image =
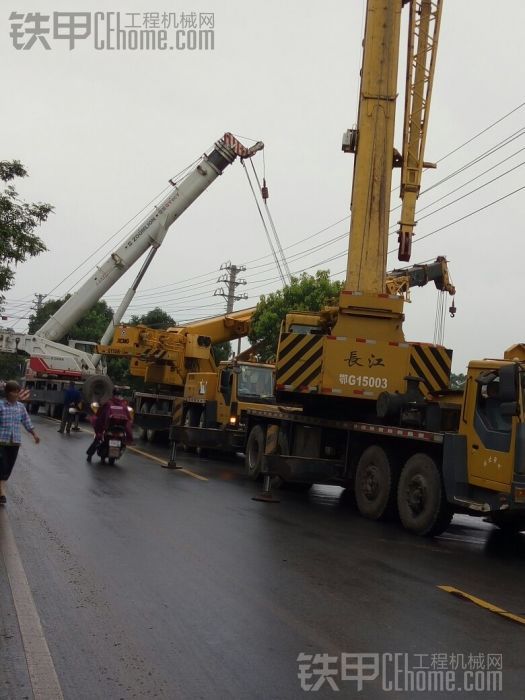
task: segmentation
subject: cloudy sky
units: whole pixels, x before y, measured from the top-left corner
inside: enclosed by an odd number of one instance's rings
[[[21,159],[31,175],[18,189],[26,199],[51,202],[56,211],[39,231],[50,251],[19,267],[15,287],[7,294],[8,323],[23,331],[34,293],[61,295],[74,287],[130,228],[114,234],[165,188],[168,179],[192,162],[226,131],[266,143],[264,163],[259,153],[255,165],[269,183],[271,212],[293,272],[325,268],[341,279],[345,270],[350,192],[353,158],[341,152],[341,133],[355,123],[364,0],[342,2],[211,0],[206,4],[124,1],[114,6],[86,2],[80,10],[121,12],[121,25],[142,22],[144,13],[197,13],[214,13],[214,51],[180,50],[153,51],[95,50],[92,36],[78,40],[72,51],[67,40],[48,35],[50,51],[38,40],[24,51],[13,48],[9,6],[4,3],[0,35],[0,59],[4,65],[1,159]],[[440,162],[437,170],[425,173],[418,228],[411,261],[421,262],[446,254],[457,289],[457,317],[447,320],[445,342],[454,349],[454,371],[461,371],[469,358],[500,356],[508,345],[525,339],[520,306],[523,300],[523,213],[525,202],[525,188],[525,140],[524,49],[525,3],[521,0],[506,0],[504,11],[488,0],[445,0],[426,159]],[[237,162],[172,227],[129,312],[144,312],[159,304],[180,322],[222,311],[223,299],[213,296],[221,262],[246,264],[248,304],[281,285],[244,171]],[[409,340],[433,341],[437,296],[435,288],[415,289],[404,329]],[[43,2],[38,2],[39,13],[70,12],[78,9],[72,1]],[[115,307],[134,277],[132,272],[108,292],[107,301]],[[397,222],[397,191],[392,198],[392,223]],[[16,7],[21,14],[33,11],[35,4]],[[489,130],[448,156],[488,126]],[[394,253],[389,258],[390,268],[398,264]],[[175,28],[168,27],[168,38],[175,38]],[[402,122],[400,98],[397,124]]]

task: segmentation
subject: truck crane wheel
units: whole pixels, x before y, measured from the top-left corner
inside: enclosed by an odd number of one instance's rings
[[[93,402],[97,402],[101,405],[103,404],[111,398],[113,390],[113,383],[107,375],[93,375],[86,379],[82,387],[82,392],[84,399],[87,404],[91,404]]]
[[[436,463],[428,454],[418,453],[411,456],[404,465],[400,476],[397,496],[399,516],[404,527],[415,534],[430,537],[440,534],[447,529],[452,519],[453,512],[446,500],[442,479]]]
[[[245,467],[247,476],[254,481],[258,480],[261,474],[262,460],[264,453],[266,436],[265,431],[260,425],[254,425],[251,430],[247,442],[245,456]]]
[[[206,426],[206,412],[204,407],[200,414],[198,422],[198,427],[204,429]],[[195,451],[199,458],[204,458],[208,456],[208,452],[207,449],[201,446],[197,446]]]
[[[151,404],[148,402],[144,401],[140,407],[140,412],[143,414],[147,414],[150,412],[150,408]],[[139,440],[148,441],[148,432],[146,428],[140,428]]]
[[[149,428],[145,432],[147,441],[152,443],[156,441],[155,440],[157,435],[157,430]],[[150,405],[148,412],[151,414],[154,414],[158,412],[158,406],[156,402]]]
[[[362,453],[357,466],[355,478],[355,498],[359,512],[365,517],[374,520],[386,519],[395,515],[395,498],[397,474],[397,470],[395,466],[382,448],[373,444]]]

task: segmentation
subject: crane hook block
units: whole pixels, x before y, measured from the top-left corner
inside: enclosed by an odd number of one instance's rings
[[[399,244],[398,253],[398,258],[400,261],[404,261],[408,262],[410,260],[411,254],[412,234],[406,231],[398,231],[398,240]]]
[[[262,199],[266,201],[269,197],[269,191],[266,182],[265,178],[263,178],[263,184],[261,190]]]
[[[450,317],[453,318],[455,317],[457,310],[455,303],[455,297],[453,297],[451,306],[449,308]]]

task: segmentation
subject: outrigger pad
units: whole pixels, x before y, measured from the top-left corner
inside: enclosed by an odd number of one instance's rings
[[[169,461],[165,464],[162,464],[161,467],[167,469],[177,470],[178,469],[182,469],[183,467],[176,465],[178,464],[174,461]]]
[[[278,499],[273,496],[271,491],[263,491],[262,493],[257,496],[253,496],[251,500],[271,503],[279,503],[281,499]]]

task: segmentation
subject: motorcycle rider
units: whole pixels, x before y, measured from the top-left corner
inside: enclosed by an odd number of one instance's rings
[[[64,433],[64,429],[69,435],[71,428],[71,423],[74,421],[73,431],[78,432],[80,431],[79,423],[80,413],[79,413],[82,403],[82,397],[80,392],[76,387],[74,382],[70,380],[68,388],[64,391],[64,401],[60,427],[59,427],[57,432]],[[70,412],[71,407],[77,411],[73,416]]]
[[[108,426],[108,421],[111,406],[120,406],[124,408],[129,416],[128,407],[128,403],[122,396],[119,387],[114,387],[113,391],[113,395],[100,409],[97,413],[94,423],[95,436],[86,453],[88,462],[91,462],[92,458],[103,439],[104,433]],[[131,418],[129,417],[125,427],[126,433],[126,442],[128,445],[133,443],[132,424]]]

